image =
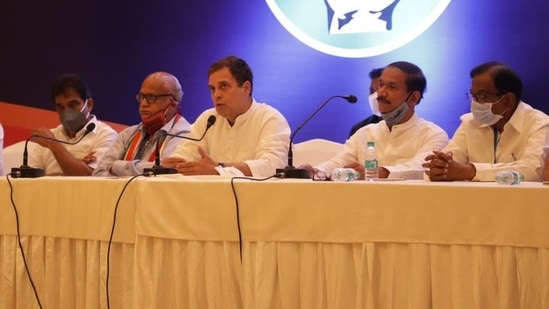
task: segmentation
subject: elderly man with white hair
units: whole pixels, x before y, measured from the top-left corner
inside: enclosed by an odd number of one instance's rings
[[[133,176],[142,174],[144,169],[153,167],[155,159],[157,143],[160,150],[160,157],[169,157],[181,140],[161,133],[165,132],[171,135],[182,135],[190,132],[190,123],[179,114],[179,104],[182,100],[183,94],[180,83],[174,75],[164,72],[155,72],[146,77],[136,98],[139,105],[139,113],[142,119],[141,123],[127,128],[120,133],[117,140],[107,153],[101,158],[97,167],[94,171],[93,176]]]

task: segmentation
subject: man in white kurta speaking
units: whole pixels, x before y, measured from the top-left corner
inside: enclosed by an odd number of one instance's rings
[[[213,115],[217,117],[217,121],[209,130],[202,141],[183,140],[171,157],[162,161],[163,166],[176,168],[178,172],[187,175],[217,175],[267,177],[275,174],[277,168],[284,168],[286,164],[289,145],[290,128],[286,120],[281,113],[274,108],[264,103],[259,103],[252,97],[253,85],[253,74],[246,61],[230,55],[212,64],[208,71],[208,85],[214,107],[203,112],[193,124],[189,137],[200,138],[206,129],[208,118]]]

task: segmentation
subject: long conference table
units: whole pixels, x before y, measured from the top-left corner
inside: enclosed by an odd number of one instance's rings
[[[286,179],[262,181],[234,180],[234,197],[230,178],[175,176],[139,177],[128,184],[128,178],[45,177],[37,179],[10,179],[12,188],[5,177],[0,183],[0,308],[38,308],[17,242],[16,220],[12,199],[17,209],[22,243],[28,266],[43,308],[107,308],[106,278],[109,265],[109,308],[295,308],[469,308],[549,308],[549,187],[538,183],[524,183],[514,186],[467,182],[436,183],[413,181],[336,183]],[[116,207],[116,222],[107,265],[107,251]],[[236,200],[238,205],[242,243],[242,261],[240,254]]]

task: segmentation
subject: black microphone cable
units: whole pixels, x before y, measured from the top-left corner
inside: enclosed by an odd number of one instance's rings
[[[111,309],[110,308],[110,295],[109,291],[110,259],[110,253],[116,222],[117,216],[117,212],[120,201],[128,185],[136,178],[144,175],[140,174],[132,177],[126,182],[116,202],[114,212],[112,226],[107,247],[106,264],[106,280],[105,282],[106,292],[107,308]]]
[[[32,289],[39,307],[39,308],[43,308],[41,303],[39,297],[37,290],[28,267],[25,255],[21,241],[19,218],[17,208],[13,198],[13,187],[9,176],[13,177],[10,173],[6,175],[6,178],[10,188],[10,198],[13,209],[15,214],[16,224],[17,235],[16,236],[18,244],[23,261],[26,273],[32,287]]]
[[[265,178],[257,178],[240,176],[234,177],[231,178],[231,187],[235,201],[236,219],[238,233],[239,245],[240,261],[242,265],[242,236],[240,222],[240,215],[238,199],[235,188],[234,184],[234,180],[239,179],[255,181],[265,181],[274,178],[284,178],[284,173],[277,173],[275,174]]]
[[[44,170],[28,166],[28,142],[33,138],[38,138],[56,142],[68,145],[75,145],[79,143],[86,136],[94,130],[96,126],[95,123],[91,122],[86,126],[85,131],[76,141],[72,142],[61,140],[56,138],[52,138],[45,136],[33,134],[26,139],[25,142],[23,154],[23,161],[22,165],[18,168],[14,167],[11,171],[12,177],[17,178],[35,178],[45,176]]]

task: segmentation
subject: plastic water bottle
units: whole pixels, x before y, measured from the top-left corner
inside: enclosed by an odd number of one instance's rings
[[[355,180],[360,179],[360,173],[355,170],[351,168],[337,168],[333,170],[331,174],[331,178],[333,181],[344,182],[354,181]]]
[[[378,168],[377,153],[375,147],[375,143],[372,141],[368,141],[365,156],[365,180],[368,181],[374,181],[378,179]]]
[[[518,184],[524,180],[524,176],[519,172],[515,171],[501,171],[496,174],[495,180],[496,180],[498,184],[513,185]]]

